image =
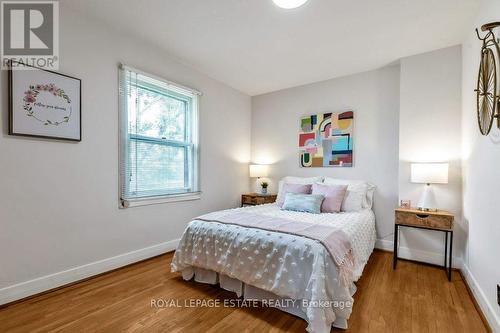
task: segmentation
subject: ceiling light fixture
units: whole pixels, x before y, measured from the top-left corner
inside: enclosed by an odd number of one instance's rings
[[[309,0],[273,0],[273,1],[278,7],[286,9],[290,9],[297,8],[301,6],[307,2]]]

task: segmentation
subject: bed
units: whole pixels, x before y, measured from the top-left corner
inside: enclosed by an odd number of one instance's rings
[[[181,239],[171,264],[171,271],[180,272],[185,280],[193,279],[198,282],[213,284],[219,284],[221,288],[234,292],[245,299],[260,300],[264,303],[305,319],[308,323],[307,331],[316,333],[330,332],[332,326],[345,329],[352,310],[353,301],[352,297],[356,290],[354,282],[359,279],[374,247],[376,237],[374,212],[370,209],[364,209],[354,212],[328,213],[315,214],[282,210],[276,203],[258,206],[239,208],[221,212],[226,213],[243,212],[263,216],[324,225],[334,226],[345,233],[352,247],[353,265],[352,274],[347,282],[340,278],[339,269],[324,245],[313,239],[290,234],[230,224],[204,221],[196,219],[189,223]]]

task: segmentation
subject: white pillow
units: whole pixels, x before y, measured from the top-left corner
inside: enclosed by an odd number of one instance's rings
[[[286,176],[279,181],[278,188],[278,193],[277,197],[276,202],[280,202],[280,199],[282,195],[284,201],[284,195],[282,192],[282,188],[284,183],[299,184],[307,185],[311,185],[317,182],[321,182],[323,181],[323,177],[302,177]]]
[[[341,210],[346,212],[353,211],[358,211],[362,209],[371,209],[373,204],[373,196],[376,186],[370,183],[363,181],[356,180],[352,180],[329,178],[325,178],[323,183],[327,185],[348,185],[345,198],[342,204]]]

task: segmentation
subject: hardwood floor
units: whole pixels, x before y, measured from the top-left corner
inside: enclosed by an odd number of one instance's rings
[[[51,292],[0,309],[0,332],[199,332],[305,332],[306,323],[300,319],[272,308],[182,307],[151,308],[151,299],[178,299],[183,306],[184,301],[197,298],[208,299],[236,299],[234,294],[210,285],[183,281],[179,274],[170,273],[169,263],[172,257],[170,253]],[[452,282],[447,281],[445,273],[439,268],[400,260],[396,271],[392,271],[392,254],[375,250],[359,282],[348,330],[331,330],[338,332],[487,332],[462,279],[458,272],[453,272]]]

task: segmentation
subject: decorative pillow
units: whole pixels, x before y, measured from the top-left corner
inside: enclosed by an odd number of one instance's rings
[[[321,211],[321,205],[323,201],[324,197],[323,195],[303,194],[291,193],[286,193],[285,200],[281,210],[289,210],[293,211],[306,212],[315,214],[319,214]]]
[[[310,194],[312,189],[312,185],[308,184],[299,184],[285,183],[278,194],[276,202],[278,206],[282,206],[285,200],[285,197],[287,193],[308,194]]]
[[[327,185],[316,183],[312,185],[312,194],[315,195],[317,194],[325,196],[321,206],[321,212],[326,213],[336,213],[340,212],[342,203],[344,199],[347,189],[348,185]]]
[[[311,185],[317,182],[321,182],[323,181],[323,177],[299,177],[287,176],[283,178],[279,181],[278,188],[277,202],[281,202],[281,204],[283,203],[285,198],[285,194],[282,190],[283,184],[288,183],[294,184]],[[311,193],[310,191],[309,194]]]
[[[371,209],[373,204],[373,196],[376,186],[367,182],[356,180],[350,180],[330,178],[325,178],[323,184],[328,185],[346,185],[348,186],[346,194],[344,200],[342,204],[341,211],[345,211],[347,212],[354,211],[358,211],[365,208]]]

